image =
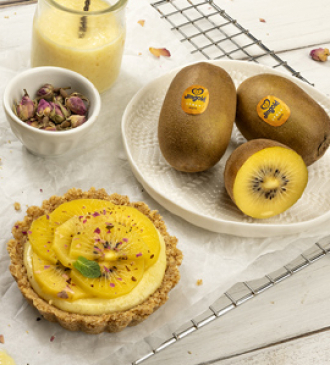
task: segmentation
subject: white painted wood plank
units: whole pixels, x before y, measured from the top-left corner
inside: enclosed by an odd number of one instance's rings
[[[298,50],[286,52],[279,54],[282,59],[286,61],[292,67],[296,70],[300,72],[309,82],[313,83],[316,89],[325,94],[330,96],[330,57],[327,62],[319,62],[312,60],[309,54],[312,49],[317,47],[315,45],[313,46],[309,46]],[[330,45],[325,44],[321,44],[320,47],[330,47]]]
[[[252,353],[236,356],[230,359],[214,362],[213,365],[253,365],[281,365],[287,364],[291,365],[330,364],[330,330],[326,331],[273,346],[273,347],[262,349]]]
[[[330,273],[329,259],[324,259],[312,267],[245,304],[239,308],[168,349],[142,364],[197,364],[223,357],[229,356],[270,344],[330,325],[330,318],[324,317],[330,298],[330,289],[327,281]],[[264,41],[269,48],[277,50],[299,47],[305,47],[296,51],[282,53],[281,57],[316,85],[317,89],[330,95],[330,61],[326,63],[318,63],[309,59],[308,55],[311,45],[321,43],[329,47],[330,29],[328,0],[317,0],[313,2],[277,0],[275,10],[270,0],[256,0],[248,2],[244,0],[225,0],[218,4],[223,8],[256,36]],[[302,364],[309,364],[316,359],[319,364],[329,363],[329,349],[326,345],[330,337],[328,333],[318,335],[259,351],[254,355],[250,354],[216,362],[220,365],[263,364]],[[32,8],[25,7],[16,14],[12,12],[9,19],[2,17],[0,24],[7,28],[7,21],[18,22],[26,16],[33,17]],[[302,345],[315,352],[320,341],[324,352],[320,351],[318,357],[308,356],[307,350],[302,351]],[[0,48],[9,49],[12,45],[3,37]],[[264,17],[267,23],[260,23],[259,17]],[[307,360],[303,363],[305,355]]]
[[[36,7],[36,5],[31,3],[31,4],[22,5],[18,6],[12,6],[0,8],[0,52],[3,52],[17,48],[17,42],[12,40],[20,39],[21,48],[23,49],[30,48],[32,33],[32,26],[33,18]],[[31,24],[23,33],[21,30],[21,24]]]
[[[241,0],[215,0],[216,5],[217,4],[258,38],[262,40],[269,48],[276,51],[292,49],[306,46],[314,44],[330,43],[330,24],[328,20],[330,15],[330,5],[328,0],[316,0],[312,1],[306,0],[277,0],[276,2],[268,0],[255,0],[251,1]],[[266,22],[259,22],[261,17]]]
[[[145,365],[176,363],[182,365],[206,363],[211,362],[247,352],[326,327],[330,327],[330,317],[326,315],[329,306],[330,294],[330,287],[327,282],[330,274],[330,257],[326,257],[262,294],[195,332],[147,360]]]
[[[321,63],[312,60],[309,55],[312,49],[320,47],[330,47],[330,28],[327,20],[330,10],[330,6],[327,0],[316,0],[312,5],[309,1],[302,4],[296,0],[288,2],[283,0],[276,2],[276,10],[271,0],[257,0],[251,3],[244,0],[231,0],[224,1],[214,0],[217,5],[240,23],[243,27],[248,28],[255,37],[262,40],[267,48],[273,50],[296,71],[301,71],[303,75],[321,91],[327,94],[330,74],[329,70],[330,62]],[[158,10],[168,15],[175,11],[175,7],[159,0]],[[259,9],[269,12],[270,18],[263,23],[256,14]],[[173,14],[168,17],[176,26],[184,22],[184,17]],[[278,63],[269,56],[259,59],[259,63],[273,66]],[[236,42],[242,46],[252,42],[243,34],[235,38]],[[187,35],[198,32],[193,26],[189,27],[185,26],[179,30]],[[187,9],[190,3],[185,0],[175,0],[176,7]],[[221,47],[228,52],[236,48],[229,42],[222,42]],[[250,54],[258,54],[263,53],[257,46],[245,49]],[[218,25],[224,22],[220,14],[218,17],[213,15],[210,20]],[[209,51],[210,57],[224,55],[221,51]],[[239,59],[245,55],[240,52],[236,52],[231,55],[234,59]],[[207,20],[203,23],[199,19],[198,24],[202,29],[207,29]],[[187,40],[182,43],[190,50],[196,50]],[[183,11],[187,16],[194,17],[192,9]],[[208,34],[215,40],[224,38],[212,33]],[[198,52],[194,54],[202,61],[206,58]],[[180,39],[185,38],[178,32],[172,32]],[[227,25],[222,29],[228,33],[231,28]],[[299,48],[291,53],[282,50]],[[204,3],[201,1],[192,1],[192,4]],[[280,39],[281,45],[275,45]],[[297,37],[298,42],[290,36]],[[198,44],[197,37],[193,42]],[[319,78],[320,84],[315,83]],[[284,71],[283,66],[278,69]],[[151,4],[155,0],[149,0]],[[309,20],[313,24],[308,24]],[[207,12],[201,7],[202,11]],[[320,43],[323,39],[324,43]]]

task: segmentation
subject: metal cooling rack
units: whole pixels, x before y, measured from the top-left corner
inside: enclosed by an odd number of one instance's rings
[[[262,41],[257,39],[234,19],[227,14],[225,10],[216,5],[213,0],[161,0],[150,4],[160,13],[162,18],[170,23],[173,31],[179,38],[185,44],[192,54],[198,54],[203,58],[217,60],[225,58],[230,59],[251,61],[272,67],[282,69],[289,72],[294,76],[308,83],[310,83],[299,72],[294,69],[283,60],[273,51],[264,45]]]
[[[280,269],[265,276],[259,279],[248,282],[237,283],[212,304],[206,311],[190,321],[186,324],[180,327],[178,331],[174,332],[170,338],[156,347],[151,349],[146,355],[132,363],[132,365],[138,365],[165,349],[208,324],[221,317],[248,301],[285,280],[295,275],[300,271],[308,267],[317,261],[330,253],[330,237],[327,243],[316,243],[309,249],[300,255],[295,259]]]
[[[259,63],[275,68],[282,69],[296,77],[310,84],[299,72],[295,70],[242,26],[222,9],[215,4],[213,0],[161,0],[150,4],[160,13],[161,17],[170,23],[173,31],[188,48],[192,54],[198,54],[203,58],[216,60],[224,58],[236,60],[242,60]],[[131,364],[138,365],[165,349],[208,324],[219,318],[260,294],[299,272],[330,253],[330,237],[329,243],[323,244],[315,243],[315,245],[279,270],[266,275],[262,278],[248,282],[237,283],[225,293],[204,312],[184,325],[167,340],[159,345],[151,349],[148,353]]]

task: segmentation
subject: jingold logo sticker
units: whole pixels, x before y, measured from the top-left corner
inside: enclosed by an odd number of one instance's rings
[[[280,99],[272,95],[268,95],[259,102],[257,106],[257,112],[260,118],[264,121],[272,126],[277,127],[283,125],[287,121],[290,116],[290,108]]]
[[[209,102],[209,91],[205,87],[198,85],[192,85],[184,91],[181,102],[181,106],[184,112],[188,113],[186,114],[197,115],[201,114],[207,109]]]

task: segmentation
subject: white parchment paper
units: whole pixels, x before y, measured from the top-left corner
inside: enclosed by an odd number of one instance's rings
[[[128,102],[142,86],[171,69],[195,60],[173,34],[147,0],[130,0],[127,11],[127,42],[120,76],[113,88],[102,96],[102,112],[93,130],[76,150],[56,158],[41,158],[29,154],[12,133],[6,120],[2,106],[2,97],[6,83],[19,72],[29,67],[29,56],[34,5],[15,7],[0,11],[0,219],[0,334],[4,335],[5,343],[0,345],[0,349],[6,349],[18,364],[51,365],[62,363],[73,365],[129,364],[150,351],[152,346],[165,340],[182,324],[204,310],[219,296],[237,281],[256,278],[282,266],[302,252],[320,238],[328,234],[327,223],[308,232],[293,236],[264,239],[243,238],[214,233],[198,228],[171,214],[146,194],[132,173],[123,148],[120,128],[122,115]],[[37,311],[26,303],[9,272],[9,259],[6,249],[6,243],[11,237],[11,229],[15,222],[24,217],[27,206],[40,204],[54,194],[61,195],[73,187],[87,190],[92,186],[106,189],[108,193],[116,192],[130,197],[131,201],[143,200],[153,209],[159,210],[167,225],[169,232],[179,238],[179,248],[184,252],[184,260],[180,270],[182,278],[178,286],[171,292],[169,301],[142,324],[115,334],[88,335],[83,333],[71,333],[54,324],[41,319]],[[149,46],[160,48],[166,47],[171,53],[171,57],[158,59],[149,53]],[[22,210],[17,212],[14,208],[14,202],[20,202]],[[195,285],[198,279],[203,279],[203,286]],[[138,24],[138,20],[145,20],[145,27]]]

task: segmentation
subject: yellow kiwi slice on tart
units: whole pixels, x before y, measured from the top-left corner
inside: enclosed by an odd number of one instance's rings
[[[62,263],[67,266],[72,262],[69,255],[68,242],[62,242],[61,237],[66,235],[68,230],[72,230],[71,234],[76,235],[74,224],[78,224],[76,220],[79,218],[80,222],[95,217],[107,217],[103,219],[111,224],[118,224],[126,228],[126,234],[131,236],[135,235],[140,240],[144,241],[148,247],[148,251],[144,254],[146,267],[147,268],[157,261],[160,250],[159,236],[157,230],[149,218],[142,213],[137,209],[133,207],[122,205],[115,205],[108,201],[96,199],[77,199],[62,204],[49,215],[49,221],[50,228],[53,228],[56,233],[54,239],[54,243],[52,247]],[[64,224],[73,217],[77,217],[70,223]],[[74,258],[79,254],[73,250]]]
[[[149,249],[147,245],[138,233],[129,230],[124,226],[118,223],[114,223],[110,222],[107,215],[97,217],[93,217],[87,221],[82,230],[72,238],[72,242],[70,250],[70,257],[75,259],[82,256],[90,260],[102,260],[104,261],[115,260],[123,258],[133,258],[143,256],[147,265],[150,260],[148,253]]]
[[[140,281],[144,272],[144,259],[140,257],[133,259],[125,259],[107,262],[106,261],[102,262],[90,261],[80,256],[77,261],[75,261],[71,276],[74,281],[85,291],[91,295],[100,298],[107,298],[109,299],[118,297],[130,292],[134,289]],[[84,267],[90,269],[93,263],[93,266],[98,265],[100,274],[88,276],[89,269],[86,274],[82,269]]]
[[[156,228],[149,218],[134,207],[128,206],[117,205],[112,208],[109,212],[109,222],[117,222],[126,228],[127,232],[135,233],[147,244],[148,248],[148,260],[146,260],[146,268],[150,266],[158,260],[160,249],[159,235]]]
[[[49,261],[54,264],[56,263],[58,259],[53,249],[52,250],[52,245],[54,237],[54,227],[50,225],[49,215],[44,215],[33,221],[33,222],[29,231],[28,232],[28,239],[35,253],[36,253],[42,258]]]
[[[70,269],[70,277],[85,292],[94,297],[105,298],[115,298],[131,291],[140,281],[145,270],[156,262],[160,252],[160,239],[156,228],[146,216],[133,207],[110,205],[87,215],[81,215],[82,203],[73,201],[60,207],[51,214],[51,220],[56,221],[59,225],[54,227],[54,237],[52,247],[62,266]],[[69,214],[79,213],[69,218]]]
[[[54,263],[59,259],[52,248],[55,230],[65,222],[74,216],[79,216],[86,215],[91,212],[112,208],[114,204],[108,201],[99,199],[80,199],[74,200],[62,204],[51,213],[40,217],[33,222],[28,233],[28,237],[34,251],[41,257]],[[60,261],[64,260],[63,264],[67,265],[69,261],[64,249],[60,257]],[[60,254],[59,249],[55,246]]]
[[[83,298],[87,298],[89,295],[76,284],[72,280],[70,274],[71,270],[69,270],[59,263],[55,264],[49,261],[43,259],[33,252],[32,260],[33,274],[36,281],[39,285],[42,290],[46,293],[54,296],[58,298],[70,300],[75,300]]]
[[[306,187],[308,179],[308,173],[306,165],[301,156],[287,146],[271,140],[259,139],[255,139],[243,144],[234,151],[227,161],[224,176],[226,189],[229,195],[240,210],[247,215],[259,219],[265,219],[279,214],[285,211],[295,204],[302,195]]]
[[[159,254],[160,245],[159,236],[154,234],[148,226],[135,225],[133,228],[129,225],[125,225],[121,222],[117,222],[118,218],[120,221],[120,215],[112,214],[114,211],[84,216],[74,216],[55,229],[55,232],[52,247],[57,257],[63,265],[72,268],[72,262],[80,256],[82,256],[90,260],[116,260],[124,257],[133,258],[137,255],[144,258],[146,268],[150,267],[156,261]],[[130,214],[138,212],[135,208]]]
[[[73,237],[79,232],[83,229],[83,224],[80,218],[82,216],[73,216],[55,229],[54,237],[53,241],[52,248],[56,255],[56,256],[63,265],[67,267],[72,268],[72,264],[74,260],[70,257],[70,251]]]
[[[74,216],[83,216],[91,214],[98,211],[102,211],[105,209],[111,209],[115,205],[107,200],[95,199],[76,199],[78,200],[73,200],[66,202],[62,204],[53,211],[50,215],[50,223],[55,226],[59,226],[69,219]]]

